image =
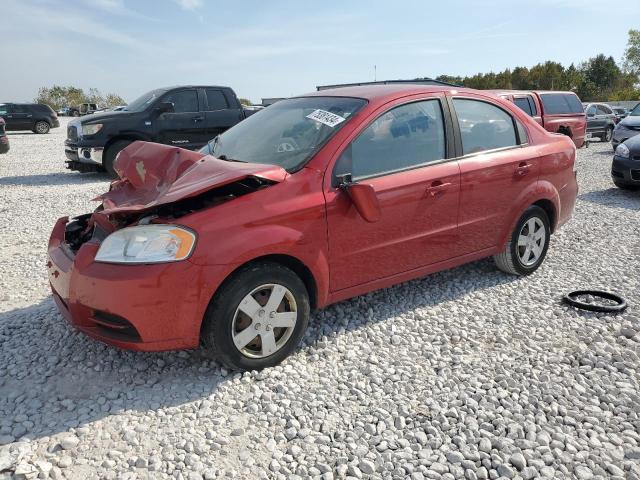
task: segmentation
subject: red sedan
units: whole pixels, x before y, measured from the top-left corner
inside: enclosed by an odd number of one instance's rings
[[[574,144],[568,137],[549,133],[516,106],[487,92],[430,86],[378,85],[323,91],[283,101],[264,109],[212,140],[201,152],[137,141],[121,152],[115,164],[119,178],[101,198],[102,204],[93,214],[57,220],[49,244],[49,276],[54,297],[61,312],[74,326],[94,338],[122,348],[149,351],[196,348],[201,344],[215,353],[224,364],[236,369],[259,369],[279,363],[296,348],[304,334],[312,309],[492,255],[501,270],[521,276],[534,272],[544,260],[552,234],[571,217],[577,193]]]

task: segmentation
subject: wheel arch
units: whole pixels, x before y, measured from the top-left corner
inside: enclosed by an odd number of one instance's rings
[[[573,138],[573,133],[571,127],[567,125],[560,125],[557,130],[557,133],[559,133],[567,136],[571,138]]]
[[[119,134],[112,137],[108,139],[104,146],[104,152],[106,152],[110,146],[112,146],[115,142],[123,140],[134,142],[132,141],[151,141],[150,137],[145,137],[144,135],[132,133],[122,133],[124,134]]]
[[[512,210],[510,216],[510,220],[500,239],[499,245],[501,250],[506,245],[514,229],[516,224],[526,209],[533,205],[538,206],[546,212],[550,220],[551,233],[555,232],[558,221],[560,210],[560,198],[558,193],[554,186],[550,182],[544,181],[538,181],[535,187],[529,191],[522,192],[520,199],[517,203],[518,207]]]
[[[541,207],[545,212],[548,216],[551,229],[551,233],[554,233],[556,229],[558,213],[554,204],[551,200],[544,198],[533,203],[532,205]]]
[[[237,265],[226,274],[224,278],[217,287],[209,296],[209,300],[204,311],[200,327],[200,335],[205,325],[206,312],[208,311],[219,293],[235,274],[252,265],[259,263],[272,262],[288,268],[294,272],[302,281],[308,293],[310,306],[312,310],[318,307],[319,301],[318,283],[311,269],[300,259],[291,255],[274,253],[262,255]]]

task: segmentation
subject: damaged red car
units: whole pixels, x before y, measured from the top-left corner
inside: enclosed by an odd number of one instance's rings
[[[259,369],[279,363],[297,347],[307,327],[311,310],[364,293],[492,255],[499,269],[518,276],[533,273],[544,260],[553,233],[571,217],[577,193],[574,144],[568,137],[549,133],[512,103],[479,91],[415,85],[376,85],[327,90],[278,102],[213,139],[200,153],[141,141],[132,144],[120,153],[114,165],[119,176],[94,212],[71,219],[59,218],[50,237],[48,269],[53,295],[61,312],[75,327],[98,340],[127,349],[149,351],[203,347],[212,351],[224,364],[235,369]]]

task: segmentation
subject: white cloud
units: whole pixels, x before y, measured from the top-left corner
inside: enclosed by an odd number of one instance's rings
[[[203,0],[176,0],[176,1],[183,9],[188,10],[194,10],[203,6]]]

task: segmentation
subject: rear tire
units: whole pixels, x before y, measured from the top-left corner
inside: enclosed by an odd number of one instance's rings
[[[516,224],[505,250],[493,257],[498,268],[504,272],[516,275],[529,275],[539,268],[546,256],[550,239],[550,223],[547,214],[541,207],[532,205],[525,211]]]
[[[606,130],[604,134],[601,138],[604,142],[608,142],[607,143],[611,141],[613,132],[613,127],[609,126]]]
[[[107,150],[103,154],[102,164],[108,175],[112,178],[117,178],[117,174],[114,169],[114,165],[115,159],[118,153],[132,143],[131,141],[127,140],[118,140],[109,146]]]
[[[50,126],[48,122],[44,121],[39,121],[35,123],[34,128],[34,133],[41,134],[47,134],[50,130]]]
[[[201,333],[201,341],[208,354],[212,355],[226,366],[234,370],[257,370],[277,365],[296,349],[302,338],[308,325],[310,310],[309,297],[305,285],[293,271],[279,264],[270,262],[263,262],[248,265],[231,276],[220,288],[212,300],[206,312]],[[284,322],[285,327],[274,326],[279,322]]]

